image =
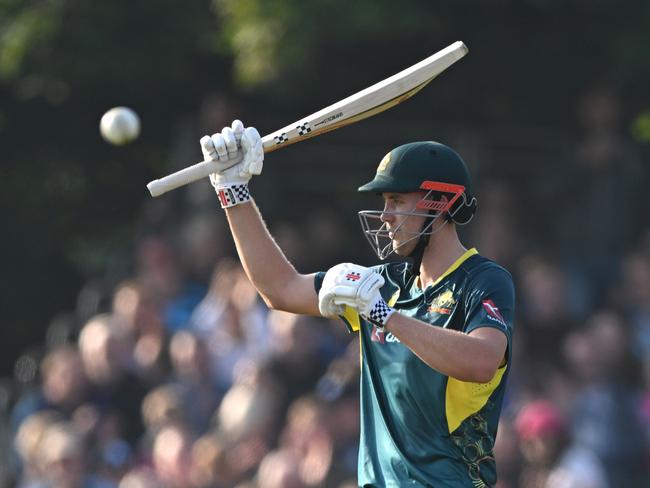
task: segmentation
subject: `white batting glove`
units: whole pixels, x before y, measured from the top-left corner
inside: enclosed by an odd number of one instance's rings
[[[342,263],[331,268],[325,275],[319,294],[319,309],[322,315],[327,316],[341,315],[344,311],[346,305],[356,309],[363,318],[371,322],[381,329],[395,310],[388,306],[381,296],[380,291],[385,282],[384,278],[376,272],[368,268],[350,263]]]
[[[234,120],[231,127],[226,127],[219,133],[201,138],[200,143],[204,159],[216,162],[228,166],[234,159],[242,157],[241,161],[216,173],[210,174],[210,180],[220,200],[222,207],[227,208],[250,200],[250,193],[248,189],[248,182],[252,176],[261,174],[263,166],[264,152],[261,138],[257,130],[253,127],[244,128],[243,123],[239,120]]]

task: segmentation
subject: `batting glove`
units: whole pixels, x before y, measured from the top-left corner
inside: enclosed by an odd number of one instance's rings
[[[381,329],[395,310],[388,306],[381,296],[380,290],[386,281],[377,272],[365,267],[349,263],[343,263],[331,268],[325,275],[319,294],[319,309],[322,315],[327,316],[342,315],[346,305],[357,310],[361,316]]]
[[[264,153],[261,138],[257,130],[252,127],[245,128],[241,120],[234,120],[231,127],[226,127],[219,133],[201,138],[200,143],[204,159],[226,165],[234,159],[241,158],[241,161],[216,173],[210,174],[210,180],[219,198],[222,208],[228,208],[250,200],[250,193],[248,187],[248,183],[252,176],[261,174],[263,166]]]

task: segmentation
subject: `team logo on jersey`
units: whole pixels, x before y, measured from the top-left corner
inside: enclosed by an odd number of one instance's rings
[[[486,310],[488,319],[496,322],[505,327],[506,327],[506,322],[498,308],[492,300],[484,300],[482,303],[484,309]]]
[[[429,311],[441,314],[449,315],[451,312],[456,302],[452,290],[447,290],[442,293],[433,299],[429,307]]]

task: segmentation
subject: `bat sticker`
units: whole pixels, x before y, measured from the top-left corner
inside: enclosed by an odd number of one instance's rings
[[[339,113],[332,115],[313,125],[315,126],[315,127],[332,121],[342,117],[343,116],[343,112],[339,112]]]

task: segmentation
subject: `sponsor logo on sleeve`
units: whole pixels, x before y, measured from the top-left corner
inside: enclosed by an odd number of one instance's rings
[[[502,326],[507,327],[505,320],[502,315],[498,308],[492,300],[483,300],[482,305],[485,310],[487,314],[488,319],[498,323]]]

